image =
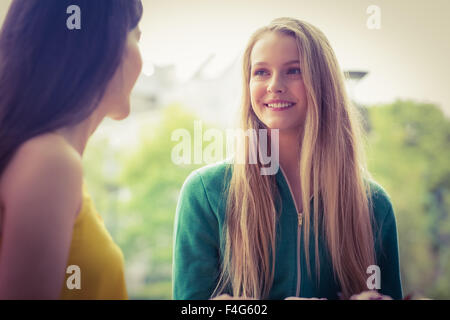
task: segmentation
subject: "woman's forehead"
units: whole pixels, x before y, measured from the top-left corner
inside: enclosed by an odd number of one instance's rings
[[[284,65],[299,60],[299,53],[296,40],[291,36],[281,34],[277,32],[271,32],[263,34],[255,43],[251,53],[250,60],[252,65],[262,65],[266,64],[271,65]]]

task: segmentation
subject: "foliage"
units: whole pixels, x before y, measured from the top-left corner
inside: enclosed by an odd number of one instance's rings
[[[450,122],[435,105],[423,104],[407,101],[397,101],[393,104],[369,108],[370,119],[372,129],[369,135],[368,160],[370,169],[374,177],[387,191],[392,199],[397,220],[403,284],[405,293],[415,291],[432,298],[450,299],[450,268],[449,264],[450,226],[449,210],[450,206]]]
[[[175,105],[163,109],[161,119],[155,123],[151,118],[141,123],[138,148],[131,150],[124,147],[114,152],[106,152],[107,146],[105,139],[99,139],[89,148],[95,155],[96,160],[86,158],[86,167],[92,167],[87,174],[90,189],[96,202],[97,207],[105,218],[106,224],[116,242],[123,250],[126,262],[127,274],[127,282],[130,298],[171,299],[171,289],[172,241],[175,210],[180,189],[188,174],[198,166],[189,165],[183,166],[175,165],[171,159],[171,152],[175,142],[171,141],[172,131],[183,127],[193,135],[194,116]],[[117,160],[119,169],[114,179],[103,174],[104,181],[100,178],[102,165],[108,160],[105,155]]]

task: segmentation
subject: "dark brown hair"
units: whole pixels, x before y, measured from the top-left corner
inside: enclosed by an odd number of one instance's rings
[[[102,98],[108,84],[121,62],[126,44],[127,34],[137,26],[142,16],[142,4],[140,0],[13,0],[0,33],[0,176],[20,145],[32,137],[66,126],[76,124],[87,118],[95,109]],[[81,13],[81,29],[69,30],[66,23],[70,16],[67,12],[67,8],[72,5],[78,5]]]

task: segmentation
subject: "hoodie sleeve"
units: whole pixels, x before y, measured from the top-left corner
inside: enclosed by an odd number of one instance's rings
[[[378,189],[373,199],[375,207],[375,217],[379,217],[378,224],[378,236],[376,239],[376,243],[377,265],[379,266],[381,273],[381,287],[379,290],[382,294],[387,295],[395,299],[402,299],[403,297],[400,273],[399,248],[398,243],[398,237],[396,221],[393,208],[389,197],[382,187],[377,186],[376,189]]]
[[[194,171],[186,180],[182,188],[177,207],[176,212],[174,231],[173,278],[173,298],[177,300],[186,300],[195,299],[202,300],[210,298],[216,286],[220,270],[219,251],[220,241],[218,220],[210,205],[202,178],[198,172]]]

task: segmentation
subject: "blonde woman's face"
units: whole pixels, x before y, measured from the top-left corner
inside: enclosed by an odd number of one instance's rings
[[[127,117],[130,112],[130,98],[131,92],[142,70],[143,63],[139,47],[139,42],[141,34],[139,27],[137,27],[129,32],[127,38],[124,53],[121,64],[116,71],[113,77],[110,81],[101,102],[101,106],[103,109],[106,116],[116,120],[121,120]]]
[[[303,125],[306,113],[306,93],[301,71],[299,57],[299,53],[295,39],[293,37],[274,32],[270,32],[263,35],[255,44],[251,53],[250,59],[251,69],[249,86],[252,107],[254,112],[262,123],[263,122],[269,129],[280,129],[280,133],[287,130],[292,131],[297,131]]]

